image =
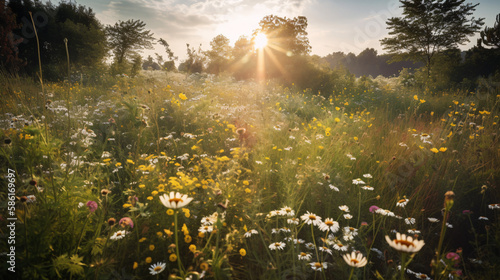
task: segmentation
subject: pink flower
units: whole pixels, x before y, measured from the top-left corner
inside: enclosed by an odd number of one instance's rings
[[[447,253],[446,258],[448,259],[452,259],[453,261],[457,261],[461,258],[460,257],[457,253],[452,252],[448,252],[450,253]]]
[[[122,227],[130,226],[130,228],[133,228],[134,226],[134,224],[131,218],[127,217],[125,217],[121,219],[120,218],[119,225]]]
[[[378,206],[374,205],[372,205],[369,209],[369,210],[371,213],[375,213],[376,210],[380,209]]]
[[[473,212],[470,210],[463,210],[463,212],[461,213],[466,214],[470,214]]]
[[[89,209],[89,211],[93,213],[94,212],[97,210],[98,206],[97,202],[93,201],[88,201],[86,204],[86,205]]]

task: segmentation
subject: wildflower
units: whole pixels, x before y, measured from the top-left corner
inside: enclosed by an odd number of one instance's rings
[[[174,214],[174,211],[171,209],[169,209],[166,211],[167,215],[171,215],[170,216]]]
[[[282,242],[276,242],[269,245],[269,249],[272,250],[283,250],[286,244]]]
[[[134,226],[134,224],[131,218],[127,217],[125,217],[121,219],[120,218],[119,225],[123,228],[127,227],[125,226],[130,226],[130,228],[133,228]]]
[[[343,255],[343,258],[348,265],[354,267],[364,267],[367,263],[367,259],[360,253],[356,254],[356,252],[353,252],[350,254]]]
[[[416,222],[415,218],[413,218],[409,217],[405,219],[405,223],[409,225],[413,224],[417,223]]]
[[[299,219],[297,218],[289,218],[288,220],[287,218],[287,223],[290,224],[298,225],[299,223]]]
[[[301,218],[305,223],[309,225],[312,224],[316,226],[319,226],[321,223],[321,217],[318,216],[308,211],[306,213],[301,216]]]
[[[323,252],[325,252],[331,255],[332,255],[332,253],[331,249],[328,248],[324,246],[320,247],[319,246],[319,250]]]
[[[178,209],[183,207],[189,204],[189,203],[194,199],[184,194],[183,196],[180,192],[175,193],[172,191],[168,197],[166,193],[162,196],[160,196],[160,199],[163,205],[168,208],[174,209]]]
[[[203,271],[205,271],[209,269],[209,267],[208,263],[204,262],[203,261],[200,265],[200,269]]]
[[[447,150],[447,148],[446,147],[442,147],[438,150],[441,152],[446,152]]]
[[[371,213],[375,213],[378,209],[381,209],[377,206],[375,205],[371,205],[373,206],[370,206],[369,210]]]
[[[169,261],[174,262],[177,260],[177,255],[175,254],[171,254],[169,257]]]
[[[499,209],[500,209],[500,204],[490,204],[489,203],[488,208],[492,210]]]
[[[485,221],[490,220],[488,218],[484,216],[481,216],[477,219],[480,220],[487,220]]]
[[[310,243],[306,243],[305,246],[307,249],[312,250],[316,247],[315,246],[313,243],[309,242]]]
[[[419,230],[415,229],[409,229],[408,232],[409,234],[413,234],[413,235],[417,234],[417,235],[421,233]]]
[[[373,178],[371,174],[364,174],[363,177],[366,178]]]
[[[316,271],[321,271],[327,269],[327,263],[325,262],[314,262],[310,263],[312,269]]]
[[[329,185],[330,189],[337,191],[338,193],[339,191],[339,189],[333,185],[331,184]]]
[[[192,244],[189,246],[189,250],[193,253],[195,253],[196,249],[196,245]]]
[[[254,229],[253,229],[249,231],[247,231],[244,235],[244,237],[247,238],[251,237],[252,234],[258,234],[258,231]]]
[[[156,275],[164,271],[166,267],[166,263],[163,263],[159,262],[153,265],[149,268],[151,276],[152,275]]]
[[[213,226],[209,226],[207,225],[203,226],[203,225],[199,228],[199,232],[204,233],[209,233],[213,231]]]
[[[352,219],[353,216],[349,214],[345,214],[343,215],[345,219],[349,220]]]
[[[437,153],[440,151],[436,148],[431,148],[430,151],[432,151],[433,153]]]
[[[239,253],[242,257],[246,256],[246,250],[243,248],[242,247],[239,251]]]
[[[193,238],[189,235],[186,235],[184,238],[185,243],[191,243],[192,239]]]
[[[434,218],[430,217],[429,216],[428,220],[433,223],[435,223],[439,222],[439,219]]]
[[[112,226],[116,223],[116,219],[113,218],[109,218],[108,221],[108,225],[111,226]]]
[[[338,251],[347,251],[348,247],[348,246],[343,244],[339,241],[333,245],[333,248]]]
[[[405,198],[400,200],[396,203],[396,206],[404,208],[409,201],[410,200]]]
[[[326,218],[324,222],[319,225],[319,229],[322,231],[326,231],[328,230],[334,233],[338,231],[340,227],[338,222],[330,218]]]
[[[285,214],[287,216],[295,216],[295,213],[293,209],[287,206],[286,206],[280,209],[281,213]]]
[[[352,182],[352,184],[356,185],[360,185],[361,183],[361,185],[366,184],[364,181],[359,178],[355,179],[353,179]]]
[[[298,256],[298,259],[301,260],[310,261],[312,257],[312,254],[310,253],[301,252]]]
[[[126,235],[128,233],[124,230],[120,230],[122,231],[118,231],[113,234],[110,238],[112,240],[116,240],[123,239]]]
[[[147,257],[145,260],[146,263],[151,263],[152,262],[152,258],[151,257]]]
[[[138,263],[136,262],[134,262],[133,267],[134,270],[138,268]]]
[[[392,247],[398,251],[403,252],[415,253],[419,251],[424,245],[425,244],[423,240],[414,240],[412,236],[407,236],[404,234],[400,234],[398,231],[396,234],[396,240],[391,240],[386,234],[385,238],[388,244]]]
[[[98,207],[98,206],[97,202],[93,201],[88,201],[86,204],[86,205],[91,213],[95,212]]]
[[[346,205],[341,205],[343,206],[339,206],[339,209],[345,212],[349,212],[349,207]]]

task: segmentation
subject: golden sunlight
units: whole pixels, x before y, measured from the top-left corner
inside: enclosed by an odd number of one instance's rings
[[[268,40],[265,34],[261,33],[258,33],[254,39],[254,44],[255,48],[260,49],[262,49],[267,46]]]

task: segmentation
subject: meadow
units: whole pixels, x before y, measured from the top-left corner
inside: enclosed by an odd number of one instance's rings
[[[330,93],[318,93],[292,86],[285,87],[276,82],[237,81],[225,75],[185,74],[160,71],[144,71],[135,78],[104,76],[94,83],[78,81],[41,84],[28,78],[1,75],[0,145],[2,214],[0,221],[2,234],[15,243],[2,242],[1,275],[15,279],[497,279],[500,266],[499,190],[500,154],[498,133],[500,89],[486,79],[474,93],[455,90],[435,92],[406,87],[402,78],[357,79]],[[15,223],[14,233],[9,226],[13,219]]]

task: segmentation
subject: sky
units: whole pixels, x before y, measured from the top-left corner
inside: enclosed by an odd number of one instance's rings
[[[402,11],[399,0],[257,0],[112,0],[79,0],[75,3],[92,8],[101,23],[114,25],[118,20],[139,19],[143,21],[156,38],[162,38],[167,41],[175,55],[179,57],[177,64],[186,58],[186,43],[196,48],[201,44],[202,51],[210,49],[210,41],[216,36],[221,34],[229,38],[231,46],[242,35],[250,37],[253,31],[258,28],[259,21],[267,15],[275,15],[290,18],[301,16],[307,17],[308,23],[307,31],[311,47],[311,54],[323,56],[337,51],[358,53],[367,48],[375,48],[379,54],[384,53],[379,41],[388,35],[385,22],[388,18],[401,16]],[[485,26],[493,27],[496,15],[500,13],[500,0],[482,0],[465,2],[479,3],[473,16],[485,18]],[[154,50],[143,51],[143,57],[156,52],[166,57],[164,50],[158,43]],[[461,48],[465,50],[476,44],[477,36],[470,38],[471,42]]]

